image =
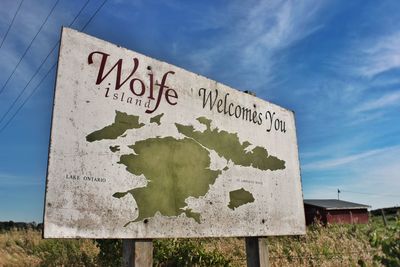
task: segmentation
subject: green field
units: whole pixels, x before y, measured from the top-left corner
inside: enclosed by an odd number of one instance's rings
[[[384,227],[381,217],[372,217],[370,223],[365,225],[331,225],[326,227],[319,225],[308,227],[306,236],[279,237],[268,237],[268,243],[270,266],[400,266],[400,222],[393,216],[387,218],[388,226]],[[79,240],[75,239],[63,240],[54,239],[48,240],[42,240],[40,231],[32,230],[17,230],[0,231],[0,266],[118,266],[121,244],[120,240],[110,240],[97,242],[93,240]],[[168,239],[154,241],[154,258],[155,266],[245,266],[244,238],[207,238],[205,239]]]

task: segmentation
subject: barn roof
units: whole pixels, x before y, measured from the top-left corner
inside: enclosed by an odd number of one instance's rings
[[[348,209],[365,209],[370,207],[371,206],[351,202],[333,199],[304,199],[304,204],[306,204],[323,208],[327,210]]]

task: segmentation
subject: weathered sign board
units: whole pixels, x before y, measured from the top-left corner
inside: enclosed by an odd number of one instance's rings
[[[133,238],[240,236],[258,236],[304,234],[305,227],[294,114],[288,110],[177,67],[114,45],[68,28],[63,28],[55,93],[45,204],[44,237]]]

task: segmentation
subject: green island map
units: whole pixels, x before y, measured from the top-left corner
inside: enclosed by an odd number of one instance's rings
[[[113,197],[120,198],[130,194],[136,202],[138,209],[138,216],[133,222],[141,221],[153,217],[158,212],[164,216],[176,216],[183,214],[200,224],[201,214],[189,209],[185,201],[188,197],[198,198],[206,195],[210,187],[223,172],[229,170],[228,165],[220,170],[210,170],[210,151],[215,151],[219,156],[236,165],[255,168],[264,171],[268,170],[272,171],[285,169],[285,161],[269,154],[264,147],[257,146],[249,150],[245,149],[252,145],[249,141],[240,142],[237,134],[211,127],[212,121],[204,117],[200,117],[196,120],[207,128],[202,131],[198,131],[191,125],[174,124],[177,130],[183,137],[179,139],[171,136],[161,137],[154,137],[138,141],[128,147],[133,150],[131,154],[124,154],[120,156],[119,164],[123,164],[128,172],[135,176],[144,175],[148,182],[145,187],[134,188],[127,191],[114,193]],[[128,130],[137,129],[147,126],[143,123],[139,123],[139,116],[116,111],[114,122],[103,128],[93,132],[86,136],[86,141],[91,142],[106,140],[113,140],[126,137]],[[227,206],[232,210],[255,200],[251,193],[242,188],[229,192],[229,202]],[[163,112],[151,118],[149,123],[161,128]],[[109,146],[110,151],[115,153],[120,150],[119,145]]]

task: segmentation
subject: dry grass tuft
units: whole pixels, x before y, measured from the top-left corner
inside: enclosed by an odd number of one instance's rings
[[[383,227],[382,223],[373,220],[369,225],[330,225],[326,226],[316,225],[309,227],[305,236],[293,236],[271,237],[267,238],[270,266],[381,266],[374,257],[384,256],[381,246],[371,246],[371,238],[377,232],[383,236],[387,232],[387,228]],[[99,266],[99,249],[92,240],[67,239],[58,239],[42,240],[40,231],[32,230],[13,230],[9,231],[0,231],[0,266]],[[200,249],[203,254],[222,257],[231,262],[230,266],[246,266],[245,243],[244,238],[205,238],[203,239],[191,239],[196,246],[185,246],[185,240],[175,242],[182,243],[183,250],[192,248]],[[165,254],[170,253],[168,240],[160,240],[165,243],[162,247]]]
[[[0,266],[14,267],[27,266],[85,266],[96,266],[96,261],[99,250],[91,240],[58,240],[54,239],[50,240],[44,240],[41,236],[41,232],[34,230],[17,230],[13,230],[0,232]]]

